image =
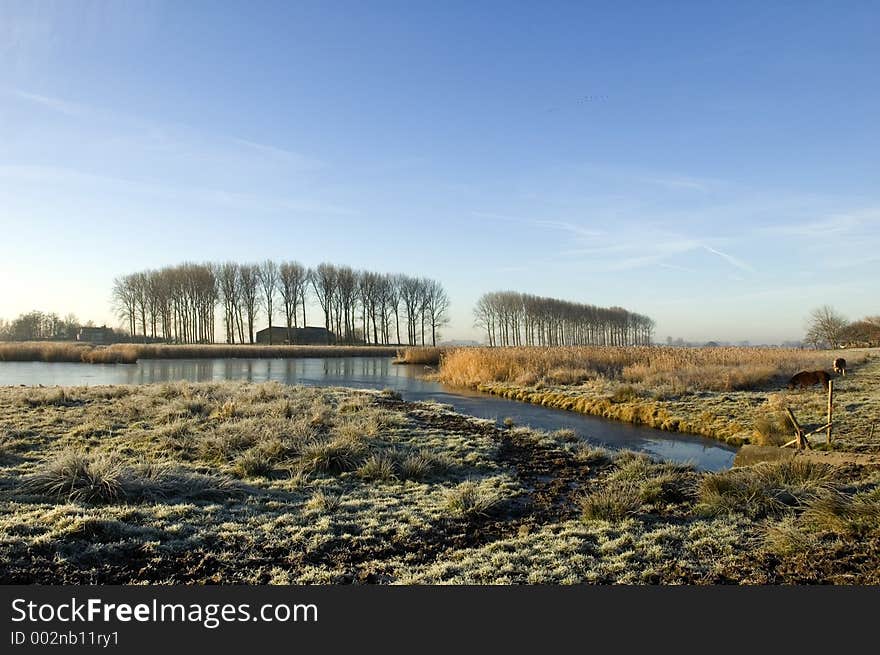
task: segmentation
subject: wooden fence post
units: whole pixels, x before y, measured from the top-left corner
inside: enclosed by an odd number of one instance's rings
[[[830,444],[832,440],[832,432],[833,390],[833,380],[829,379],[828,386],[827,422],[828,423],[827,432],[827,443]]]

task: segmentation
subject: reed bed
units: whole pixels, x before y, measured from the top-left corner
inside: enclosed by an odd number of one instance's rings
[[[399,364],[439,365],[444,354],[450,350],[448,348],[432,347],[407,347],[397,351],[394,363]]]
[[[755,388],[804,369],[829,369],[838,352],[772,348],[717,347],[703,348],[641,347],[564,347],[462,348],[445,353],[438,378],[449,385],[472,387],[489,383],[510,383],[528,387],[540,383],[556,385],[578,384],[588,380],[600,378],[654,387],[667,386],[672,388],[717,391],[731,391]],[[866,355],[846,352],[852,364],[864,361]]]
[[[381,346],[310,346],[224,345],[118,344],[103,346],[73,342],[0,342],[0,361],[84,362],[89,363],[134,363],[139,359],[261,358],[359,357],[390,357],[396,355],[396,348]]]

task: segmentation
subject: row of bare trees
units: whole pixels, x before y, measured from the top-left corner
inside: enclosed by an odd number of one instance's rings
[[[113,288],[113,305],[133,337],[182,343],[210,343],[214,341],[216,308],[221,308],[223,333],[226,343],[254,343],[257,320],[264,315],[269,325],[269,343],[272,343],[274,320],[280,316],[287,331],[285,342],[294,343],[297,328],[307,326],[307,302],[313,298],[321,309],[329,343],[416,344],[436,343],[440,327],[448,323],[449,298],[441,284],[436,280],[355,270],[350,267],[323,263],[311,270],[294,261],[278,263],[267,260],[260,264],[240,264],[235,262],[196,264],[191,263],[134,273],[115,278]],[[401,326],[406,328],[406,342],[401,339]]]
[[[311,288],[323,314],[325,328],[336,335],[338,341],[345,343],[402,344],[417,345],[436,344],[440,328],[448,323],[449,298],[441,283],[435,280],[398,274],[381,274],[368,271],[357,271],[349,267],[323,263],[308,273]],[[406,327],[406,342],[402,338],[402,327]]]
[[[475,324],[486,331],[488,345],[510,346],[531,345],[547,346],[568,345],[651,345],[655,323],[651,318],[619,307],[607,308],[509,291],[486,293],[479,300],[474,310]]]
[[[215,318],[214,313],[218,298],[218,287],[215,267],[209,264],[184,263],[179,265],[129,274],[114,279],[112,295],[114,306],[119,316],[126,324],[132,337],[139,335],[144,339],[172,341],[179,343],[209,343],[214,341]]]

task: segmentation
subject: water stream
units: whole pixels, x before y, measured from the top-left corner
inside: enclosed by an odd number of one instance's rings
[[[276,381],[287,384],[293,384],[381,389],[388,388],[398,391],[405,400],[417,401],[432,400],[450,405],[459,413],[500,421],[509,417],[517,424],[547,430],[569,428],[588,441],[613,448],[628,448],[643,451],[664,459],[691,463],[703,470],[724,470],[733,464],[735,449],[707,438],[668,432],[500,398],[473,391],[449,388],[439,383],[423,379],[424,366],[393,365],[390,358],[353,358],[253,359],[189,359],[145,360],[129,365],[29,362],[0,362],[0,385],[77,386],[115,384],[142,384],[184,380],[193,382],[216,381]]]

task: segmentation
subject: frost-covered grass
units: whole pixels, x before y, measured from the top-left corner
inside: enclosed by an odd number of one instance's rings
[[[878,537],[878,475],[788,462],[708,475],[633,453],[597,450],[567,430],[541,434],[522,427],[498,428],[492,422],[464,417],[441,405],[404,403],[392,395],[365,391],[238,383],[179,383],[142,386],[0,389],[0,573],[0,581],[10,583],[509,583],[688,583],[772,580],[796,582],[816,570],[797,564],[805,546],[826,562],[822,579],[877,583],[878,560],[870,546]],[[776,567],[791,563],[780,580]]]

